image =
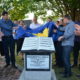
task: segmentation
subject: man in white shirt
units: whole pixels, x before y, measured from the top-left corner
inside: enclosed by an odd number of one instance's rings
[[[34,17],[31,24],[30,25],[30,29],[35,29],[41,26],[37,21],[37,17]]]

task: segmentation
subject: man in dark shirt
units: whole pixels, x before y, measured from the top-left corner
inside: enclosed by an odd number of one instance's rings
[[[2,13],[2,19],[0,20],[0,24],[1,32],[5,35],[2,37],[3,43],[4,51],[6,63],[5,68],[9,66],[11,62],[13,68],[16,68],[15,63],[15,55],[14,51],[15,53],[14,40],[12,35],[13,27],[16,26],[8,17],[8,12],[4,11]]]
[[[78,60],[80,48],[80,36],[77,35],[79,35],[78,33],[75,37],[75,41],[73,53],[74,61],[74,63],[72,67],[74,67],[78,66]],[[80,23],[76,23],[76,25],[74,25],[79,27],[79,28],[78,29],[80,28],[80,26],[79,26],[80,24]],[[78,32],[80,31],[78,30],[77,29],[77,27],[76,30],[78,31],[75,32],[79,31]]]
[[[76,26],[76,31],[75,32],[76,36],[80,37],[80,25],[77,25],[76,23],[75,28]],[[79,74],[75,76],[78,76],[76,77],[80,78],[80,74]],[[79,64],[79,68],[80,70],[80,66]],[[80,48],[79,47],[79,49],[80,49]]]

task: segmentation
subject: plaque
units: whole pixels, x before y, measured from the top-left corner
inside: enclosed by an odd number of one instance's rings
[[[27,70],[50,70],[50,55],[38,55],[34,54],[36,55],[26,55],[25,59],[26,63],[25,65]]]

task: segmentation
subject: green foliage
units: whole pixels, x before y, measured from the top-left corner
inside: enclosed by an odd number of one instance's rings
[[[4,10],[10,11],[9,12],[12,20],[19,19],[24,19],[25,18],[25,14],[27,14],[29,12],[34,12],[35,15],[40,16],[43,18],[45,18],[48,10],[52,10],[52,15],[50,15],[54,17],[58,16],[56,17],[62,16],[66,14],[70,14],[74,21],[75,20],[80,20],[80,0],[0,0],[0,12],[2,12]]]
[[[39,0],[41,1],[34,0],[35,2],[34,7],[36,3],[37,4],[36,7],[36,9],[37,11],[34,11],[36,14],[37,12],[38,11],[38,15],[39,14],[43,15],[40,13],[43,11],[52,10],[53,11],[53,15],[56,16],[62,16],[66,14],[72,15],[71,16],[73,20],[80,20],[80,1],[78,0]],[[46,16],[46,13],[45,14]],[[78,17],[77,18],[77,16],[78,16]]]
[[[28,5],[30,5],[31,1],[30,3],[30,0],[1,0],[0,3],[0,12],[5,11],[3,10],[9,11],[11,19],[13,20],[18,19],[19,20],[20,19],[24,19],[25,18],[25,14],[29,12]]]

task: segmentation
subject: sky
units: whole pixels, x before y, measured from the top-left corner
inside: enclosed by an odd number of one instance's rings
[[[32,20],[34,16],[34,13],[29,13],[25,15],[26,17],[24,20]],[[49,16],[53,15],[52,14],[52,11],[50,10],[48,10],[47,13],[46,17]],[[38,23],[43,24],[44,23],[42,19],[40,18],[38,18]],[[27,17],[27,16],[28,16],[29,17]]]

